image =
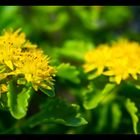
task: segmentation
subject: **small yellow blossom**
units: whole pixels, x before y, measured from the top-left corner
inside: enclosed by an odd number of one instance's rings
[[[102,75],[110,76],[110,80],[111,79],[113,78],[116,83],[119,84],[120,84],[121,80],[125,80],[131,77],[137,80],[138,76],[140,73],[140,45],[136,42],[132,42],[125,39],[121,39],[117,41],[119,42],[114,42],[110,45],[101,45],[95,49],[91,51],[86,53],[85,58],[85,63],[83,67],[84,67],[85,72],[89,72],[97,69],[97,70],[96,74],[99,75],[104,74]]]
[[[3,92],[7,92],[7,88],[6,84],[1,84],[1,90],[2,94]]]
[[[0,35],[0,44],[4,44],[3,43],[6,45],[10,44],[14,46],[15,47],[20,47],[26,42],[26,38],[24,37],[26,37],[24,33],[20,33],[21,29],[19,29],[14,32],[13,32],[11,28],[9,31],[4,31],[4,33],[1,37]]]
[[[22,74],[24,75],[27,82],[31,82],[32,83],[34,88],[37,90],[38,86],[41,86],[47,89],[51,89],[51,86],[54,84],[52,83],[53,79],[52,76],[55,76],[55,69],[48,64],[49,60],[47,56],[45,56],[41,50],[36,49],[26,52],[22,53],[21,56],[21,60],[14,65],[16,65],[16,69],[13,73],[16,75]]]
[[[1,80],[8,77],[6,76],[17,76],[17,78],[20,74],[20,77],[24,78],[27,82],[32,84],[33,88],[36,90],[38,90],[39,85],[40,86],[46,89],[51,89],[54,79],[53,81],[53,76],[55,76],[56,71],[54,70],[56,69],[49,65],[49,60],[48,56],[44,55],[42,51],[43,50],[38,49],[37,46],[38,45],[33,44],[28,40],[26,40],[26,37],[24,33],[20,33],[20,29],[19,29],[14,32],[11,30],[3,32],[5,33],[1,36],[0,37],[0,80]]]
[[[86,72],[89,72],[93,70],[93,69],[97,69],[97,74],[100,75],[103,71],[105,67],[106,62],[108,61],[110,57],[109,48],[107,45],[101,45],[97,48],[99,49],[94,49],[86,54],[85,57],[86,64],[84,66]]]
[[[20,33],[20,29],[19,29],[14,32],[11,31],[13,30],[6,31],[5,30],[4,35],[0,36],[0,63],[3,64],[4,64],[12,70],[14,69],[14,67],[13,63],[17,61],[19,61],[19,56],[23,48],[30,48],[28,49],[36,48],[36,45],[32,44],[28,41],[26,41],[25,35],[24,33]]]

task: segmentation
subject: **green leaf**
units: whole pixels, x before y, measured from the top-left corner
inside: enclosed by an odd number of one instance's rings
[[[113,88],[114,90],[115,84],[106,84],[103,90],[98,90],[94,87],[95,86],[91,84],[90,86],[89,84],[89,88],[86,92],[84,96],[84,101],[83,106],[84,104],[85,109],[93,109],[97,107],[100,102],[102,102],[107,95],[108,94],[113,94],[112,92]]]
[[[44,93],[50,97],[54,97],[55,95],[54,89],[52,87],[52,90],[44,89],[46,88],[39,87],[40,90]]]
[[[121,120],[122,114],[119,104],[115,103],[111,104],[112,118],[112,126],[115,130],[117,128]]]
[[[119,8],[116,6],[106,6],[104,10],[104,15],[101,15],[101,18],[105,18],[103,19],[105,20],[107,25],[110,25],[110,27],[113,26],[120,26],[118,25],[126,21],[132,16],[129,8],[125,6],[120,6]],[[112,19],[110,18],[111,16],[112,18]],[[111,11],[113,12],[110,12]]]
[[[32,87],[27,88],[24,86],[25,87],[21,86],[17,86],[15,81],[13,80],[11,80],[8,85],[8,91],[7,96],[8,100],[7,104],[8,103],[9,110],[11,114],[14,118],[19,119],[23,118],[26,114],[27,113],[28,101],[31,95],[32,89]]]
[[[77,84],[80,83],[80,79],[78,78],[79,72],[76,68],[76,67],[71,65],[67,63],[67,64],[64,63],[60,65],[57,67],[57,76],[60,76],[58,77],[63,78]]]
[[[98,132],[100,132],[104,129],[102,128],[106,128],[105,127],[108,123],[108,115],[109,105],[108,104],[104,106],[101,107],[103,108],[100,108],[99,112],[98,110],[99,114],[98,118],[99,118],[97,123],[96,130]]]
[[[93,48],[93,44],[89,42],[85,42],[82,40],[69,40],[65,42],[64,45],[64,46],[60,51],[61,56],[64,56],[72,59],[75,60],[83,61],[84,59],[85,52],[86,52],[92,49]]]
[[[26,125],[27,126],[33,127],[42,123],[52,122],[55,123],[63,124],[67,126],[79,126],[87,124],[87,121],[83,118],[79,112],[79,106],[75,104],[70,104],[72,105],[66,104],[68,103],[62,100],[63,99],[59,99],[55,98],[57,99],[50,99],[45,102],[46,103],[41,106],[41,111],[37,113],[33,116],[27,120]]]
[[[121,112],[119,104],[118,104],[115,102],[110,102],[110,103],[100,106],[100,108],[98,110],[98,119],[96,129],[97,132],[102,132],[106,129],[109,128],[107,129],[112,128],[110,129],[113,133],[115,128],[116,129],[117,129],[121,120],[122,114],[122,112]]]
[[[138,116],[135,114],[138,112],[138,108],[136,107],[134,102],[133,102],[128,98],[125,103],[126,108],[130,115],[132,120],[134,133],[137,134],[137,124],[139,120]]]
[[[21,85],[25,85],[26,83],[26,82],[25,78],[20,78],[17,80],[17,84]]]

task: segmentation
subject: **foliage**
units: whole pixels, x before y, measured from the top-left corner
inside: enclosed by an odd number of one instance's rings
[[[132,118],[133,126],[134,131],[137,135],[137,124],[139,120],[136,114],[136,113],[138,110],[134,103],[130,101],[132,100],[128,99],[127,99],[126,103],[126,107]]]
[[[0,133],[3,134],[76,134],[96,134],[101,133],[126,134],[131,133],[140,134],[140,128],[139,120],[140,114],[140,86],[139,49],[140,45],[139,26],[139,7],[129,6],[0,6],[0,29],[1,33],[0,40],[0,111]]]

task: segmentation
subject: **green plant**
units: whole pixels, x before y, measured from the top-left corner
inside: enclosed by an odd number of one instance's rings
[[[5,29],[0,37],[0,114],[0,134],[7,134],[76,134],[119,133],[133,133],[137,134],[140,132],[139,117],[140,108],[139,104],[140,92],[139,76],[140,72],[139,57],[140,48],[139,41],[139,31],[135,32],[136,26],[132,24],[135,20],[135,8],[127,6],[0,6],[1,15],[0,30]]]

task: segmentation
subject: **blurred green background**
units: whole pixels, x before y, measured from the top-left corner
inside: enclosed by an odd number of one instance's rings
[[[56,91],[56,95],[69,101],[70,102],[79,104],[84,112],[81,101],[79,93],[82,89],[82,87],[86,84],[81,68],[84,61],[84,56],[85,52],[98,45],[102,43],[108,43],[121,37],[125,37],[131,40],[140,41],[140,25],[139,27],[140,17],[139,13],[140,11],[140,6],[0,6],[0,28],[1,34],[5,28],[7,29],[11,28],[15,30],[22,27],[22,31],[26,34],[28,39],[39,47],[43,49],[45,54],[49,55],[51,59],[51,65],[57,66],[63,63],[69,63],[74,66],[80,71],[80,75],[81,83],[77,80],[72,78],[67,81],[63,80],[62,78],[56,77],[55,87]],[[89,122],[87,125],[79,127],[73,127],[65,126],[60,124],[48,123],[44,123],[40,125],[33,128],[24,127],[20,130],[20,126],[27,120],[25,119],[18,121],[12,118],[8,112],[1,110],[0,114],[0,129],[1,133],[14,133],[18,134],[23,133],[40,133],[67,134],[76,133],[80,134],[85,133],[130,133],[134,131],[128,126],[132,124],[127,113],[123,110],[126,119],[122,120],[122,122],[120,125],[118,120],[121,118],[121,113],[117,104],[114,101],[114,103],[103,106],[95,110],[87,111],[85,116],[87,117]],[[34,95],[34,99],[32,103],[32,108],[36,108],[37,105],[35,104],[40,96],[40,102],[37,104],[40,104],[41,100],[47,96],[41,95],[36,94],[38,95]],[[31,109],[30,115],[31,113],[36,109]],[[111,125],[110,120],[114,122]],[[115,120],[116,115],[118,119]],[[112,114],[109,113],[113,110]]]

